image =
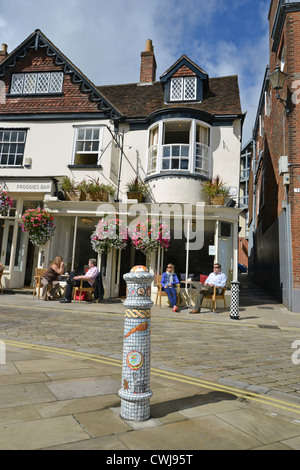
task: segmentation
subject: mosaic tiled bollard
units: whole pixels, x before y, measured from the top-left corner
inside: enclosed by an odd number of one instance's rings
[[[231,284],[231,293],[230,312],[230,318],[235,319],[239,319],[239,284],[241,284],[237,281],[232,281]]]
[[[151,308],[153,304],[151,300],[151,286],[154,276],[143,266],[136,266],[131,269],[130,273],[124,274],[124,279],[127,284],[127,295],[124,305],[126,307],[125,316],[123,354],[122,379],[122,385],[118,395],[121,397],[121,417],[128,420],[144,421],[150,418],[150,399],[152,395],[150,388],[150,346]]]

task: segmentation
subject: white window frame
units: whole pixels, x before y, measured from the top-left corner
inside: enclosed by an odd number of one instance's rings
[[[175,78],[171,78],[170,91],[170,101],[195,101],[197,98],[197,77],[173,77]],[[191,97],[187,97],[187,92],[188,82],[190,82],[191,81],[195,82],[194,83],[194,93]],[[180,84],[180,88],[179,97],[174,97],[174,91],[175,83]]]
[[[212,162],[212,137],[211,126],[204,122],[195,119],[179,118],[173,118],[175,119],[162,120],[154,124],[149,128],[148,133],[147,142],[148,142],[146,166],[147,170],[147,176],[158,175],[158,174],[162,175],[168,173],[203,176],[210,178],[211,176]],[[190,122],[190,132],[188,164],[188,169],[162,169],[163,157],[163,147],[164,127],[165,123],[168,123],[172,121],[179,122]],[[151,158],[150,152],[152,152],[152,147],[149,146],[150,140],[150,134],[152,129],[158,125],[158,141],[156,145],[156,167],[155,171],[152,166],[149,172],[149,158]],[[196,149],[197,145],[203,145],[207,150],[207,168],[202,171],[200,168],[196,168],[196,155],[197,151]],[[209,129],[209,145],[206,145],[196,142],[196,130],[198,124],[208,129]],[[172,145],[182,145],[179,143],[177,144],[169,144]]]
[[[63,72],[57,71],[53,72],[21,73],[13,74],[11,79],[10,92],[11,95],[30,95],[34,94],[39,95],[50,95],[60,93],[62,93],[63,87],[63,82],[64,76]],[[42,83],[44,80],[44,84]]]
[[[81,166],[96,166],[100,164],[99,160],[100,160],[102,146],[103,138],[103,126],[99,125],[84,125],[80,126],[75,126],[75,130],[73,147],[72,158],[72,165],[80,167]],[[76,155],[78,154],[85,155],[89,156],[94,155],[96,156],[96,162],[92,164],[76,163]],[[83,144],[83,150],[77,151],[77,144],[79,141],[84,143],[91,142],[98,142],[98,150],[87,150]],[[90,130],[93,134],[93,131],[99,131],[99,139],[89,139],[85,138],[83,139],[79,138],[80,131],[84,131],[86,136],[86,132]]]
[[[1,128],[0,132],[3,133],[0,142],[0,167],[21,167],[23,164],[25,149],[26,139],[27,135],[27,131],[23,129],[13,128]],[[20,133],[23,133],[23,139],[20,139]],[[19,146],[23,146],[23,151],[18,151],[20,150]],[[9,138],[5,138],[5,134],[9,135]],[[7,155],[7,160],[5,163],[5,155]],[[20,161],[19,163],[16,163],[19,157]],[[13,134],[17,134],[14,137]]]

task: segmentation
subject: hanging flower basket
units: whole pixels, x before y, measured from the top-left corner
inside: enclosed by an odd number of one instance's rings
[[[136,249],[142,251],[145,255],[149,255],[152,252],[158,251],[159,246],[167,250],[170,245],[170,233],[169,228],[167,224],[161,223],[154,219],[147,219],[146,221],[142,221],[137,223],[134,227],[129,233],[132,240],[132,242]]]
[[[20,224],[21,230],[29,232],[29,237],[31,241],[34,245],[41,246],[43,245],[54,235],[55,231],[54,217],[50,213],[43,209],[38,208],[36,209],[27,209],[21,218]]]
[[[91,242],[93,250],[98,253],[109,253],[113,247],[117,249],[122,250],[126,248],[128,240],[128,233],[127,226],[118,218],[116,216],[112,217],[106,216],[97,223],[95,231],[91,234]]]
[[[11,198],[6,191],[2,190],[0,190],[0,214],[4,216],[5,216],[8,214],[9,210],[12,206],[13,202]]]

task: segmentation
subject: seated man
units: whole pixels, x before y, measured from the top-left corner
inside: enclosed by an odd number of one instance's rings
[[[95,259],[90,259],[88,263],[89,269],[85,275],[78,276],[74,271],[70,273],[70,278],[67,283],[65,294],[65,298],[60,301],[62,303],[70,303],[72,296],[72,291],[74,286],[80,286],[81,279],[85,280],[83,281],[83,287],[91,287],[94,283],[97,276],[99,272],[97,266],[96,268],[97,260]]]
[[[213,268],[213,272],[208,276],[204,284],[199,283],[197,282],[193,282],[193,286],[197,289],[197,293],[195,303],[195,308],[189,312],[193,314],[200,313],[203,299],[206,295],[212,295],[214,291],[214,286],[219,287],[220,289],[225,287],[227,282],[226,275],[221,272],[221,266],[219,263],[215,263]]]

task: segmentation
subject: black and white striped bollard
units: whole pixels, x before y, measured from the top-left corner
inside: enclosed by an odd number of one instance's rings
[[[231,292],[230,311],[230,318],[233,319],[239,319],[239,284],[241,284],[237,281],[232,281],[231,284]]]

